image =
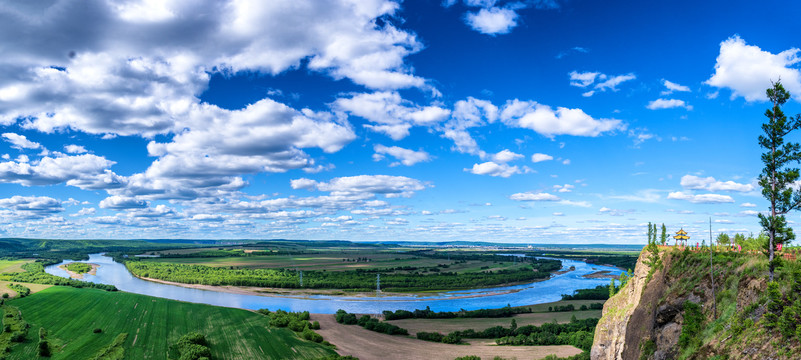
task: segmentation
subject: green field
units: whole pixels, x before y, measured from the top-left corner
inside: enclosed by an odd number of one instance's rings
[[[421,331],[428,332],[437,332],[445,334],[455,331],[460,331],[468,329],[481,330],[496,326],[509,327],[513,318],[519,326],[533,325],[538,326],[548,322],[569,323],[574,315],[577,319],[600,318],[602,314],[601,310],[594,310],[558,312],[548,312],[548,306],[564,306],[572,303],[577,309],[582,305],[603,302],[599,300],[565,300],[556,302],[522,307],[532,309],[533,313],[518,314],[511,317],[491,318],[462,318],[440,319],[410,319],[392,320],[387,322],[408,330],[411,335]]]
[[[13,272],[18,272],[25,271],[20,267],[24,264],[33,261],[31,260],[0,260],[0,273]]]
[[[79,289],[55,286],[28,297],[8,302],[20,310],[25,321],[31,324],[26,342],[13,347],[8,359],[36,359],[39,327],[47,329],[47,338],[53,349],[52,359],[90,359],[104,348],[110,345],[119,334],[128,333],[123,345],[126,359],[166,359],[170,345],[189,332],[196,331],[205,335],[209,342],[214,359],[258,359],[317,358],[335,353],[329,347],[303,340],[286,328],[271,328],[267,317],[250,311],[182,302],[122,292],[109,292],[93,289]],[[93,333],[94,328],[102,328],[102,333]]]

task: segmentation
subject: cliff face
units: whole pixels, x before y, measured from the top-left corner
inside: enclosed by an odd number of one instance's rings
[[[664,248],[659,251],[663,266],[656,268],[646,285],[646,279],[651,269],[646,263],[651,253],[643,251],[638,260],[633,276],[625,287],[605,303],[602,317],[596,329],[591,354],[592,360],[685,359],[801,359],[801,329],[795,334],[783,334],[779,327],[767,327],[762,319],[768,308],[765,256],[733,253],[715,253],[713,262],[715,274],[714,280],[716,296],[712,296],[709,252],[695,252]],[[794,302],[801,301],[801,293],[795,294],[792,288],[801,289],[801,283],[790,274],[795,269],[801,271],[801,264],[794,262],[785,264],[785,270],[776,277],[783,295],[780,302],[785,309],[792,308]],[[684,320],[685,306],[688,301],[697,305],[701,312],[701,320]],[[682,329],[692,321],[699,330],[679,345]],[[801,314],[791,314],[788,321],[801,325]],[[780,317],[787,316],[778,311]]]

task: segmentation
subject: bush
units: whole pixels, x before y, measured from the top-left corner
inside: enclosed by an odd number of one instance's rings
[[[442,342],[444,335],[441,334],[436,332],[419,332],[415,334],[417,338],[418,339],[426,341],[438,342]]]
[[[680,348],[686,348],[698,341],[697,337],[700,333],[702,329],[702,325],[704,318],[699,305],[692,302],[688,301],[684,303],[684,325],[683,323],[679,341]]]
[[[100,333],[103,331],[99,328],[95,328],[93,331],[93,333]]]
[[[11,342],[15,342],[19,343],[24,341],[26,336],[26,334],[22,332],[16,331],[18,332],[15,332],[11,335],[10,340]]]
[[[40,340],[38,344],[38,355],[42,357],[48,357],[50,356],[50,352],[48,342],[45,340]]]
[[[458,333],[459,332],[453,332],[442,338],[442,342],[446,344],[457,344],[461,342],[461,338]]]
[[[2,295],[2,299],[3,297],[4,299],[9,298],[9,294],[7,293],[3,293]]]
[[[453,360],[480,360],[482,359],[478,356],[473,355],[469,355],[469,356],[458,357]]]

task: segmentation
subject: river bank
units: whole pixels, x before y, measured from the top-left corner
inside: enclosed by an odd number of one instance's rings
[[[82,280],[84,278],[84,274],[92,275],[96,275],[97,270],[100,266],[100,265],[92,263],[89,264],[92,267],[90,271],[86,273],[77,273],[67,269],[67,264],[63,264],[58,266],[58,269],[59,268],[67,272],[67,273],[71,278],[76,279]]]

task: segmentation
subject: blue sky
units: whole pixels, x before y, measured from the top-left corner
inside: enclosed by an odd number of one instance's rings
[[[714,233],[759,232],[756,214],[768,208],[755,181],[761,169],[757,140],[767,104],[763,92],[778,77],[793,95],[784,112],[801,113],[801,62],[795,17],[801,6],[791,1],[769,6],[749,1],[670,2],[557,0],[507,2],[490,0],[412,1],[106,1],[92,1],[50,1],[0,6],[0,236],[67,238],[257,238],[438,241],[467,240],[524,243],[644,243],[647,222],[665,223],[671,233],[683,226],[695,240],[706,239],[710,217]],[[791,225],[801,221],[798,213],[789,215]]]

